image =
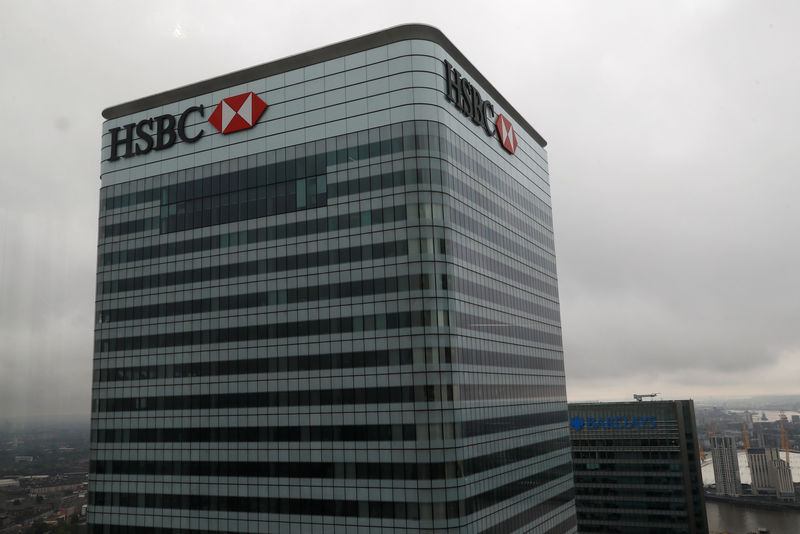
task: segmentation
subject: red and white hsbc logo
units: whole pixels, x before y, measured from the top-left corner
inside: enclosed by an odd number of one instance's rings
[[[252,92],[226,98],[219,103],[209,118],[208,122],[212,124],[220,133],[225,134],[251,128],[258,120],[268,106],[264,101]]]
[[[496,121],[496,128],[500,138],[501,143],[505,150],[506,150],[513,155],[518,145],[517,138],[512,124],[504,115],[499,114]]]
[[[178,139],[186,143],[196,143],[206,132],[202,129],[191,138],[186,132],[186,125],[188,117],[195,112],[204,117],[204,105],[188,107],[178,118],[168,114],[109,129],[111,140],[111,153],[108,161],[115,161],[121,158],[127,158],[148,153],[152,150],[158,151],[172,147]],[[208,120],[220,133],[227,134],[251,128],[269,106],[252,91],[223,99],[215,108]]]

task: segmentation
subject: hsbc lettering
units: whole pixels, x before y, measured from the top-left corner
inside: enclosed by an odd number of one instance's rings
[[[201,129],[196,135],[191,137],[186,134],[185,127],[189,115],[196,112],[204,118],[204,107],[200,105],[191,107],[184,111],[177,120],[173,115],[167,114],[152,118],[145,119],[137,123],[131,123],[121,127],[116,127],[109,130],[111,137],[111,153],[108,161],[115,161],[121,158],[127,158],[148,153],[152,150],[158,151],[172,147],[178,139],[187,143],[193,143],[199,140],[205,132]],[[124,149],[120,155],[120,148]]]
[[[483,127],[488,136],[493,136],[495,132],[493,127],[492,118],[495,114],[492,103],[487,100],[482,100],[481,96],[477,89],[446,60],[444,60],[446,72],[446,92],[447,100],[453,103],[465,116],[470,117],[474,124]]]
[[[518,145],[517,137],[512,124],[506,117],[501,114],[496,115],[492,102],[483,100],[477,88],[473,85],[456,69],[448,61],[444,60],[446,75],[446,98],[460,110],[464,116],[469,117],[475,125],[482,126],[486,134],[492,138],[497,132],[501,144],[508,153],[514,154]],[[491,120],[496,116],[496,121]]]

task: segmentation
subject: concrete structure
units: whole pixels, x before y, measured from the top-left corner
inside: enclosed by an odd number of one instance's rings
[[[771,463],[770,475],[773,481],[776,492],[776,497],[781,500],[789,502],[795,502],[796,496],[790,468],[783,459],[773,459]]]
[[[773,455],[768,453],[769,449],[762,447],[752,447],[747,450],[748,462],[751,474],[751,492],[756,495],[774,495],[775,491],[770,476],[770,471]]]
[[[751,474],[751,492],[755,495],[772,496],[783,501],[795,501],[795,493],[790,468],[780,456],[780,451],[773,447],[757,447],[748,449],[748,457]]]
[[[409,24],[104,110],[93,391],[89,522],[95,533],[238,532],[576,532],[547,158],[544,140],[437,29]]]
[[[747,410],[746,410],[743,415],[745,425],[747,430],[752,430],[753,428],[754,421],[753,420],[753,413]]]
[[[36,487],[32,487],[28,489],[29,493],[32,495],[45,495],[57,493],[62,493],[66,491],[73,491],[79,489],[82,485],[82,483],[77,483],[73,484],[63,484],[44,486]]]
[[[739,470],[738,456],[735,442],[733,438],[721,436],[715,436],[711,438],[711,451],[713,463],[716,488],[717,495],[738,496],[742,495],[742,489]]]
[[[605,403],[577,403],[569,405],[573,462],[579,533],[655,534],[708,534],[693,403],[691,400]]]

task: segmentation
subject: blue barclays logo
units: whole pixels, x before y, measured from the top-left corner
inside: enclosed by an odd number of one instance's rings
[[[579,417],[571,417],[570,424],[573,430],[578,431],[585,429],[589,430],[602,429],[612,430],[613,429],[653,429],[657,427],[655,416],[650,416],[646,417],[619,417],[597,418],[589,417],[585,418]]]
[[[570,419],[570,424],[575,431],[580,431],[584,426],[584,419],[580,417],[574,417]]]

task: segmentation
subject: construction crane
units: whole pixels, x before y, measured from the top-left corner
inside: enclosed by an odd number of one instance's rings
[[[633,398],[638,402],[642,402],[644,398],[653,398],[659,395],[661,393],[652,393],[650,394],[633,394]]]
[[[706,456],[700,440],[698,440],[698,444],[700,457],[703,462],[706,460]]]

